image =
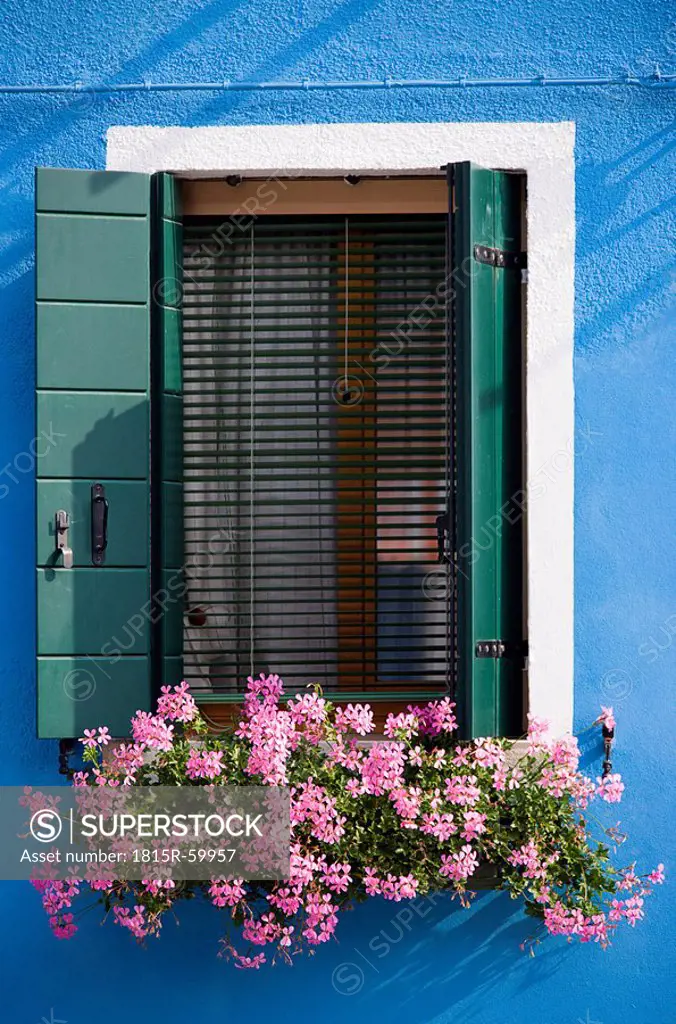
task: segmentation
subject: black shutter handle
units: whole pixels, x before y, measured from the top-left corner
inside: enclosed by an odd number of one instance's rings
[[[94,483],[91,489],[91,524],[92,546],[92,565],[101,566],[104,561],[104,556],[108,541],[108,523],[109,503],[105,496],[105,489],[102,484]]]

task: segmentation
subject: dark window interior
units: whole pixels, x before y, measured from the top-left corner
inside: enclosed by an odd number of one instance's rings
[[[327,693],[420,698],[446,691],[450,677],[452,605],[438,556],[437,518],[449,510],[449,366],[443,284],[446,273],[446,219],[443,215],[353,216],[264,217],[226,239],[218,232],[222,218],[187,217],[184,228],[185,545],[188,582],[184,635],[185,676],[196,694],[237,694],[248,674],[274,670],[283,676],[290,691],[318,681]]]

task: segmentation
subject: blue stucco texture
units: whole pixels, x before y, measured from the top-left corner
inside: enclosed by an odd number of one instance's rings
[[[0,468],[11,464],[33,438],[33,169],[36,164],[96,168],[105,166],[105,131],[113,124],[193,125],[365,121],[575,121],[577,126],[576,401],[576,724],[589,764],[600,765],[598,742],[587,730],[601,703],[614,703],[620,721],[614,762],[628,784],[621,820],[631,836],[626,854],[651,867],[667,855],[672,832],[676,582],[673,529],[676,522],[676,446],[674,92],[536,87],[516,89],[363,92],[135,94],[104,97],[0,96]],[[566,1024],[663,1024],[676,1019],[671,929],[676,923],[669,886],[652,899],[647,922],[618,936],[610,952],[548,939],[531,959],[518,949],[530,930],[518,906],[500,894],[482,896],[467,914],[446,899],[397,920],[401,906],[372,905],[347,916],[336,943],[298,966],[242,975],[216,958],[218,918],[195,905],[144,952],[117,928],[99,929],[97,910],[85,916],[77,939],[61,944],[51,938],[36,894],[25,885],[1,883],[0,1021],[16,1024],[55,1020],[140,1023],[365,1021]],[[676,26],[667,0],[491,0],[175,0],[170,4],[147,0],[4,0],[0,30],[0,83],[263,79],[559,75],[576,76],[676,70]],[[33,474],[4,469],[0,505],[5,621],[1,654],[0,783],[55,781],[56,747],[34,736]],[[345,961],[355,967],[332,974]]]

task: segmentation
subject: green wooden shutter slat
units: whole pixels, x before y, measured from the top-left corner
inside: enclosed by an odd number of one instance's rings
[[[97,215],[39,213],[37,218],[36,237],[37,250],[40,254],[40,271],[37,277],[36,292],[38,300],[138,303],[143,304],[148,300],[149,248],[148,218],[106,217]]]
[[[146,392],[125,393],[64,390],[39,391],[37,398],[37,436],[53,435],[55,440],[39,463],[40,476],[58,478],[93,478],[146,479],[148,472],[148,400]]]
[[[468,737],[487,735],[518,735],[522,730],[522,670],[519,655],[523,635],[522,612],[522,518],[517,505],[509,506],[520,496],[522,481],[520,270],[483,264],[473,258],[476,244],[520,252],[520,182],[517,176],[462,163],[453,167],[453,207],[451,223],[455,291],[454,316],[456,359],[457,492],[456,515],[458,649],[458,682],[463,729]],[[493,640],[505,641],[509,656],[502,658],[477,657],[476,643]]]
[[[142,612],[148,601],[148,569],[123,569],[107,566],[104,570],[74,567],[68,570],[39,569],[37,584],[41,655],[81,655],[117,657],[126,652],[139,655],[148,653],[148,619]]]
[[[77,737],[82,735],[83,729],[105,722],[113,736],[126,736],[129,730],[129,717],[136,707],[148,706],[144,696],[148,691],[148,657],[131,655],[118,659],[93,659],[89,657],[38,657],[38,737]]]
[[[164,363],[164,392],[179,395],[182,391],[182,315],[181,310],[168,307],[163,308],[163,341]]]
[[[37,355],[37,388],[69,388],[118,391],[125,390],[146,391],[148,387],[149,364],[147,347],[148,327],[148,314],[146,305],[113,305],[86,303],[50,303],[39,302],[36,311]]]
[[[54,565],[54,538],[51,532],[55,509],[67,509],[71,514],[70,540],[74,555],[74,567],[91,567],[91,482],[87,480],[51,480],[39,479],[37,487],[37,516],[39,524],[37,558],[39,566],[50,567]],[[106,567],[147,567],[149,558],[149,542],[148,531],[142,527],[149,522],[149,497],[147,481],[114,480],[101,477],[96,481],[104,484],[106,495],[115,514],[110,525],[106,555]],[[131,529],[130,524],[139,524]]]
[[[149,177],[144,174],[121,172],[106,172],[51,168],[36,168],[36,208],[40,211],[73,213],[99,213],[107,216],[120,215],[147,217],[148,209]]]
[[[38,735],[44,737],[78,737],[86,727],[105,723],[114,735],[126,735],[135,709],[151,707],[148,608],[150,593],[149,521],[150,205],[149,176],[39,168],[36,177],[36,254],[37,436],[46,438],[37,466],[37,671]],[[103,483],[109,503],[108,546],[103,566],[92,565],[91,532],[91,485]],[[66,569],[55,551],[54,515],[59,508],[68,512],[71,522],[68,540],[74,552],[73,569]]]

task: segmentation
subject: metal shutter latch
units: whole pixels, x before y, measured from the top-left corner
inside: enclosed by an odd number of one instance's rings
[[[68,544],[68,533],[70,525],[70,518],[68,513],[64,510],[58,510],[55,514],[55,542],[57,555],[61,554],[63,557],[63,568],[70,569],[73,567],[73,552],[71,548]]]

